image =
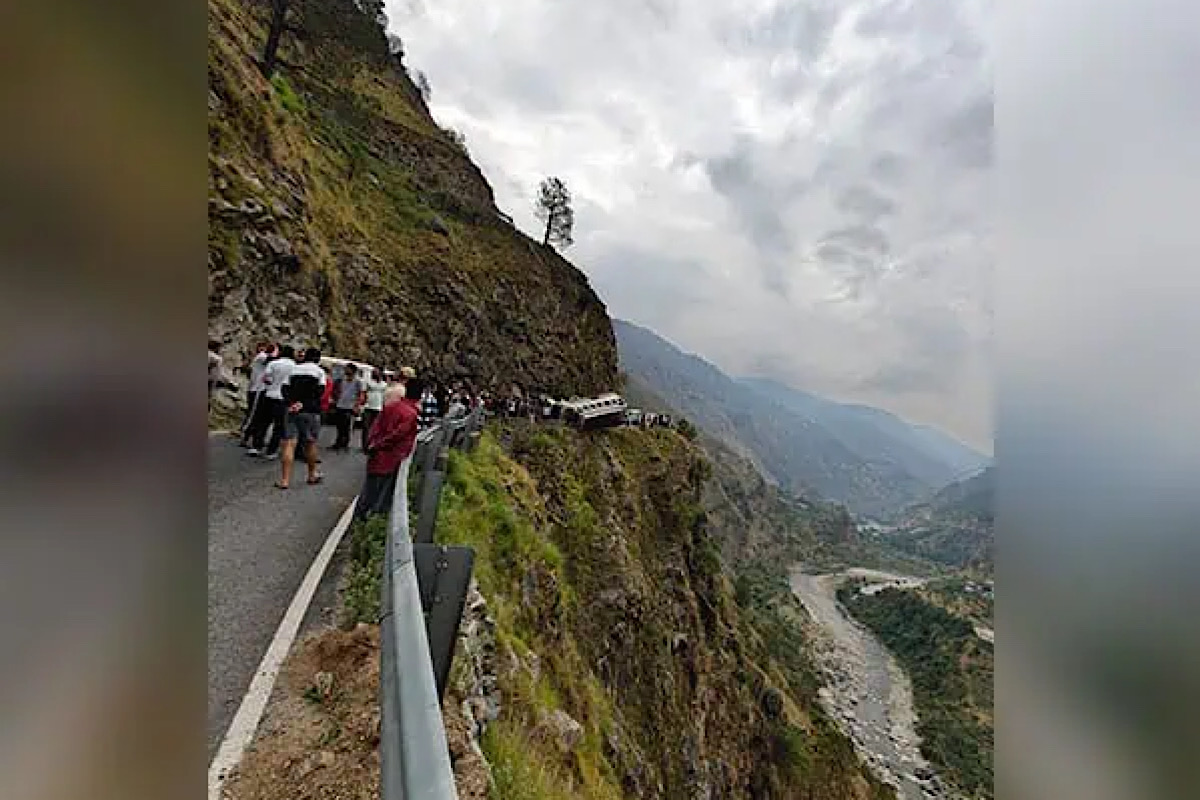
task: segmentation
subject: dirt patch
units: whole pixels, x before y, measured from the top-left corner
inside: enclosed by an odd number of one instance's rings
[[[282,669],[272,702],[253,742],[238,769],[226,784],[224,795],[229,800],[377,800],[379,793],[378,626],[358,625],[353,631],[323,630],[298,643]]]

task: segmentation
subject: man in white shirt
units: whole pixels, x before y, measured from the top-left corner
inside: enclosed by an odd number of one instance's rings
[[[385,393],[388,387],[387,382],[383,380],[379,369],[373,368],[363,382],[365,397],[362,415],[362,429],[361,446],[364,453],[366,452],[371,428],[383,407]]]
[[[283,387],[296,365],[294,360],[295,352],[293,346],[285,345],[280,348],[280,356],[269,362],[263,376],[264,390],[259,405],[259,412],[254,426],[252,447],[247,451],[247,455],[256,456],[262,452],[267,426],[273,426],[270,442],[263,454],[268,458],[276,458],[283,433],[286,409],[282,393]]]
[[[256,353],[249,366],[249,381],[247,389],[247,406],[241,429],[241,446],[249,448],[252,429],[252,425],[260,398],[265,386],[263,381],[268,363],[274,354],[276,347],[267,342],[260,342],[256,348]]]

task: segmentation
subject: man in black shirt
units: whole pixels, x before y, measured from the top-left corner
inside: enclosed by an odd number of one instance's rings
[[[324,477],[317,472],[318,455],[317,450],[321,424],[321,401],[327,377],[320,365],[321,352],[316,348],[308,348],[305,352],[303,361],[294,368],[286,378],[282,388],[283,398],[287,409],[281,446],[281,479],[275,486],[286,490],[289,486],[298,441],[302,446],[308,470],[307,484],[318,484]]]

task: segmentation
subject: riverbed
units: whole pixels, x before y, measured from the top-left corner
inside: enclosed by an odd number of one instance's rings
[[[810,574],[797,567],[791,574],[791,587],[821,631],[815,660],[825,675],[827,688],[821,690],[821,703],[853,742],[860,756],[880,779],[894,786],[902,800],[955,797],[938,780],[920,752],[911,688],[908,678],[887,650],[868,631],[845,614],[836,598],[837,587],[849,577],[864,578],[876,589],[888,585],[914,588],[923,582],[919,579],[860,569],[832,574]]]

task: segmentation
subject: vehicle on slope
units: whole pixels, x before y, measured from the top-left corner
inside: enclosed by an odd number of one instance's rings
[[[588,430],[620,426],[625,423],[626,402],[619,394],[607,393],[594,398],[574,399],[563,404],[563,418],[566,423],[581,430]]]

